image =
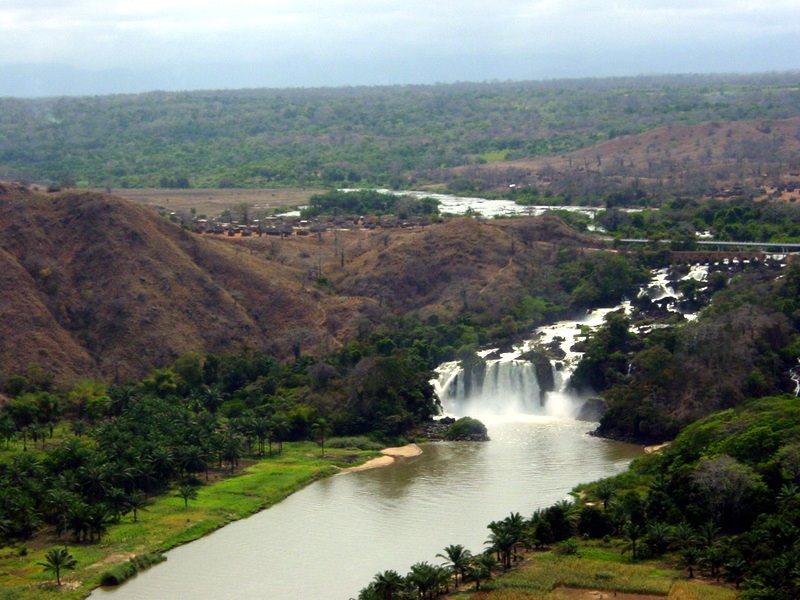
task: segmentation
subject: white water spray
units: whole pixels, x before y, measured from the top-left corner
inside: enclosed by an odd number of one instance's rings
[[[446,415],[458,417],[467,415],[486,420],[531,417],[575,418],[589,395],[580,394],[570,387],[570,379],[582,355],[574,346],[587,331],[599,327],[609,313],[618,310],[631,311],[631,303],[626,301],[616,307],[591,310],[582,319],[562,321],[536,329],[532,338],[518,345],[511,351],[498,355],[497,349],[480,351],[473,362],[465,367],[461,362],[445,362],[436,369],[438,377],[432,382]],[[667,310],[678,313],[677,303],[682,295],[673,288],[667,269],[658,269],[651,272],[651,280],[639,291],[638,298],[648,296],[651,300],[663,302]],[[709,268],[705,265],[694,265],[682,279],[706,282]],[[688,319],[696,318],[696,314],[683,314]],[[800,392],[800,375],[798,375],[798,386]]]

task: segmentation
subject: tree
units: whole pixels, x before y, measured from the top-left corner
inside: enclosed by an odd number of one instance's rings
[[[436,554],[437,557],[448,559],[446,564],[452,568],[455,576],[455,585],[458,586],[458,576],[461,575],[463,580],[464,575],[468,566],[470,565],[472,558],[470,551],[460,544],[455,545],[449,545],[444,548],[444,554]]]
[[[59,548],[51,548],[45,556],[45,561],[36,563],[44,568],[45,572],[50,572],[54,574],[56,578],[58,586],[61,586],[60,574],[63,569],[74,570],[77,565],[77,560],[68,552],[67,548]]]
[[[312,436],[317,440],[321,447],[321,456],[325,457],[325,438],[332,432],[332,428],[324,418],[320,418],[312,424],[311,429]]]
[[[660,522],[650,523],[647,529],[647,533],[645,539],[647,545],[654,555],[661,555],[666,551],[669,545],[670,535],[670,529],[667,524]]]
[[[492,572],[496,565],[496,561],[494,557],[491,553],[482,553],[473,559],[467,572],[467,577],[476,583],[476,591],[479,590],[481,581],[491,579]]]
[[[184,484],[179,487],[176,495],[184,500],[184,508],[188,510],[188,501],[196,499],[198,495],[197,490],[192,486],[188,484]]]
[[[405,590],[406,586],[405,580],[400,574],[393,570],[387,570],[380,573],[376,574],[373,580],[373,590],[384,600],[393,600],[398,597]]]
[[[679,562],[682,567],[688,570],[690,579],[694,577],[694,570],[699,562],[700,554],[696,547],[691,546],[684,549],[681,553]]]
[[[630,549],[632,560],[636,560],[639,556],[637,545],[638,541],[643,537],[644,529],[641,525],[634,521],[629,521],[624,528],[624,535],[628,542],[628,547],[625,549]]]
[[[437,584],[438,574],[435,567],[426,561],[417,563],[411,566],[411,569],[406,578],[410,585],[417,589],[420,598],[426,598],[428,592],[434,589]]]
[[[137,490],[128,496],[127,503],[129,510],[133,512],[133,522],[137,522],[138,516],[138,511],[147,510],[147,496],[142,492]]]
[[[609,503],[616,493],[616,489],[614,484],[607,480],[602,480],[595,488],[595,497],[600,501],[602,501],[604,510],[608,510]]]

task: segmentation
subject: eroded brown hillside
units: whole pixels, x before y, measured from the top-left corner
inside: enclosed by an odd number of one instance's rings
[[[11,374],[35,363],[66,378],[87,374],[121,378],[137,376],[188,351],[235,352],[247,347],[287,357],[299,348],[305,351],[327,351],[352,338],[362,324],[379,322],[386,314],[437,314],[446,318],[466,308],[488,319],[499,318],[524,293],[543,265],[551,264],[562,244],[591,245],[556,219],[525,219],[492,223],[464,218],[425,228],[384,231],[330,231],[311,237],[224,239],[188,233],[147,209],[108,195],[91,193],[40,194],[6,186],[0,196],[0,275],[2,294],[0,329],[0,371]]]

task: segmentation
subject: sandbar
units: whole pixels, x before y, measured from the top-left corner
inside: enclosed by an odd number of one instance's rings
[[[388,466],[394,463],[396,458],[405,458],[414,457],[422,454],[422,449],[416,444],[412,443],[404,446],[387,448],[381,450],[382,456],[374,458],[360,465],[343,469],[340,471],[344,473],[351,472],[357,472],[375,468]]]

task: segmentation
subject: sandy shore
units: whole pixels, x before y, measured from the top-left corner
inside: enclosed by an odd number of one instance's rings
[[[659,445],[648,446],[644,447],[645,454],[649,454],[657,452],[669,446],[673,442],[666,442]]]
[[[360,465],[344,469],[340,472],[356,472],[376,468],[388,466],[394,463],[396,458],[403,458],[414,457],[422,454],[422,449],[417,445],[412,443],[407,445],[399,447],[386,448],[381,451],[382,456],[374,458]]]

